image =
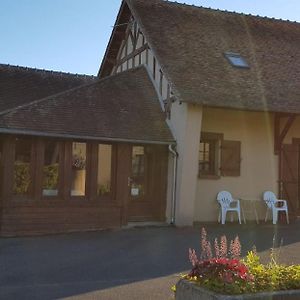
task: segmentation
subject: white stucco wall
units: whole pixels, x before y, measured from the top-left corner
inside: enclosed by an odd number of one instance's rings
[[[177,142],[178,161],[177,184],[176,196],[177,200],[176,205],[176,209],[175,224],[178,226],[187,226],[192,225],[194,214],[194,201],[196,196],[197,184],[197,179],[198,165],[194,163],[195,160],[198,155],[199,144],[201,128],[202,114],[202,108],[199,106],[195,106],[190,104],[175,102],[172,106],[170,125]]]
[[[278,156],[274,155],[274,118],[272,114],[260,112],[250,112],[221,109],[205,108],[203,114],[202,131],[206,132],[223,133],[225,140],[230,140],[241,141],[241,176],[237,177],[223,177],[214,180],[198,179],[197,184],[197,195],[195,201],[195,206],[194,221],[217,221],[218,208],[216,200],[216,194],[222,190],[229,190],[236,198],[255,199],[261,199],[263,190],[272,190],[277,194],[278,186]],[[258,208],[260,212],[260,217],[264,217],[265,207],[262,201]]]

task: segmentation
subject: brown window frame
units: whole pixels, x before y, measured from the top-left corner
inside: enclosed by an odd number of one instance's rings
[[[13,202],[30,203],[34,202],[37,200],[36,196],[37,180],[37,168],[38,164],[37,153],[37,143],[34,137],[30,136],[20,136],[18,135],[13,137],[12,144],[12,150],[13,154],[12,159],[12,176],[11,181],[12,179],[11,194],[12,200]],[[29,188],[28,194],[15,194],[14,191],[14,171],[16,155],[16,143],[17,139],[22,139],[30,141],[31,145],[30,156],[30,174],[31,182]]]
[[[96,159],[93,160],[94,166],[93,171],[95,174],[94,179],[92,183],[92,193],[95,195],[94,198],[96,201],[107,202],[114,202],[116,198],[116,186],[117,160],[117,145],[112,143],[102,142],[97,142],[95,145],[96,155]],[[97,191],[98,171],[98,165],[99,161],[98,152],[98,146],[100,145],[109,145],[112,147],[111,160],[111,188],[110,192],[104,195],[98,195]]]
[[[64,149],[65,141],[57,139],[49,138],[47,139],[43,139],[42,142],[42,146],[40,147],[41,151],[40,156],[41,156],[40,163],[37,167],[39,168],[41,180],[38,189],[39,189],[39,193],[43,201],[51,202],[52,201],[60,201],[60,202],[64,200],[63,188],[64,184],[64,170],[65,164],[64,153]],[[58,194],[53,196],[43,195],[43,178],[44,180],[43,173],[43,169],[45,161],[44,160],[45,151],[46,147],[46,143],[50,141],[52,141],[58,143],[59,151],[59,168],[58,173],[59,171],[58,188]]]
[[[91,169],[92,161],[91,148],[91,144],[89,141],[77,139],[75,139],[70,141],[66,141],[66,146],[68,143],[67,151],[65,151],[65,155],[67,156],[65,160],[65,167],[64,171],[65,177],[65,181],[67,184],[65,187],[65,191],[64,196],[65,200],[69,200],[73,203],[85,201],[89,201],[90,199],[90,184]],[[86,169],[85,180],[85,194],[83,195],[72,195],[72,182],[71,178],[72,164],[72,147],[73,143],[82,143],[86,144],[86,166],[85,171]],[[68,175],[70,177],[66,178]]]
[[[198,177],[202,179],[218,179],[221,177],[220,174],[220,150],[221,142],[223,139],[223,134],[219,133],[202,132],[201,134],[200,143],[201,143],[209,144],[209,160],[208,162],[210,165],[208,170],[201,170],[200,167],[201,162],[200,159],[200,144],[199,145],[198,171]]]

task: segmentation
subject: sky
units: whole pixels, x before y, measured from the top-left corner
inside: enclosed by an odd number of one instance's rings
[[[113,28],[120,5],[122,0],[0,0],[0,63],[75,73],[96,75],[100,65]],[[187,0],[183,1],[177,0],[179,2],[220,9],[291,20],[300,22],[300,0],[294,0]]]

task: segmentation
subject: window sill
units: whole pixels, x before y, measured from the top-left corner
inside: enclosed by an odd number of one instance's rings
[[[217,175],[198,175],[198,179],[204,179],[213,180],[217,180],[221,178],[221,176]]]

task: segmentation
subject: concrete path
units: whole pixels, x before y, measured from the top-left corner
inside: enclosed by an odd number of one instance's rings
[[[178,229],[171,227],[163,227],[157,228],[137,228],[122,230],[26,238],[18,238],[0,239],[0,299],[10,300],[43,299],[144,299],[172,299],[173,295],[170,288],[178,279],[178,275],[187,271],[190,267],[187,253],[189,247],[199,249],[200,228],[186,228]],[[258,225],[242,226],[226,224],[226,226],[216,225],[206,227],[208,233],[211,238],[225,234],[232,239],[237,233],[242,241],[244,253],[255,244],[265,259],[272,244],[274,233],[278,244],[283,237],[281,260],[287,263],[300,263],[300,224],[295,224],[288,226]]]

